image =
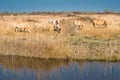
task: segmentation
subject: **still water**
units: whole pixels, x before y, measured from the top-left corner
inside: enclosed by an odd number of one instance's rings
[[[30,58],[16,57],[12,57],[8,56],[10,57],[0,57],[0,80],[120,80],[120,62],[116,62],[100,61],[73,61],[55,60],[46,60],[35,58]]]

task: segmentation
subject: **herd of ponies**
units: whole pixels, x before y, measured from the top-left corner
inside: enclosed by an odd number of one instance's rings
[[[15,32],[25,32],[32,33],[32,29],[30,28],[29,24],[24,21],[20,22],[16,22],[17,24],[15,27]],[[53,31],[60,33],[61,32],[61,28],[60,23],[61,25],[61,20],[57,19],[52,19],[48,20],[48,22],[49,24],[53,24]],[[92,23],[94,27],[98,26],[107,27],[107,21],[101,18],[94,18],[93,20],[92,18]],[[78,19],[74,19],[73,22],[77,27],[77,30],[82,30],[82,29],[84,26],[84,22],[82,20]]]

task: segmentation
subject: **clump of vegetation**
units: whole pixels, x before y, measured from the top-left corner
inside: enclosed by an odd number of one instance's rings
[[[66,54],[70,52],[69,51],[66,46],[67,45],[62,43],[65,43],[65,40],[61,38],[55,37],[56,36],[43,35],[43,34],[38,36],[38,34],[37,34],[33,36],[32,36],[28,34],[28,35],[20,37],[14,36],[10,38],[5,38],[5,39],[0,41],[0,54],[5,55],[16,55],[30,57],[34,57],[49,58],[66,58]]]

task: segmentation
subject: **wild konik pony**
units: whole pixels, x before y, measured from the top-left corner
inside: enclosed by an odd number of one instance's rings
[[[52,19],[48,21],[50,22],[48,23],[52,23],[54,28],[54,31],[58,32],[59,34],[61,30],[60,23],[60,21],[56,19]]]
[[[75,25],[77,26],[77,30],[79,30],[83,28],[83,22],[80,20],[74,20]]]
[[[15,32],[26,32],[31,33],[30,27],[27,23],[23,22],[17,22],[15,29]]]
[[[107,21],[103,19],[93,19],[93,25],[96,26],[100,26],[107,27]]]

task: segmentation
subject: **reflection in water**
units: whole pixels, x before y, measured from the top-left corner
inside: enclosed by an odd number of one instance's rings
[[[79,61],[79,62],[59,60],[46,60],[35,58],[30,58],[18,57],[14,57],[8,56],[10,57],[0,57],[0,80],[120,80],[120,75],[119,77],[120,71],[120,62],[108,62],[90,61]]]

